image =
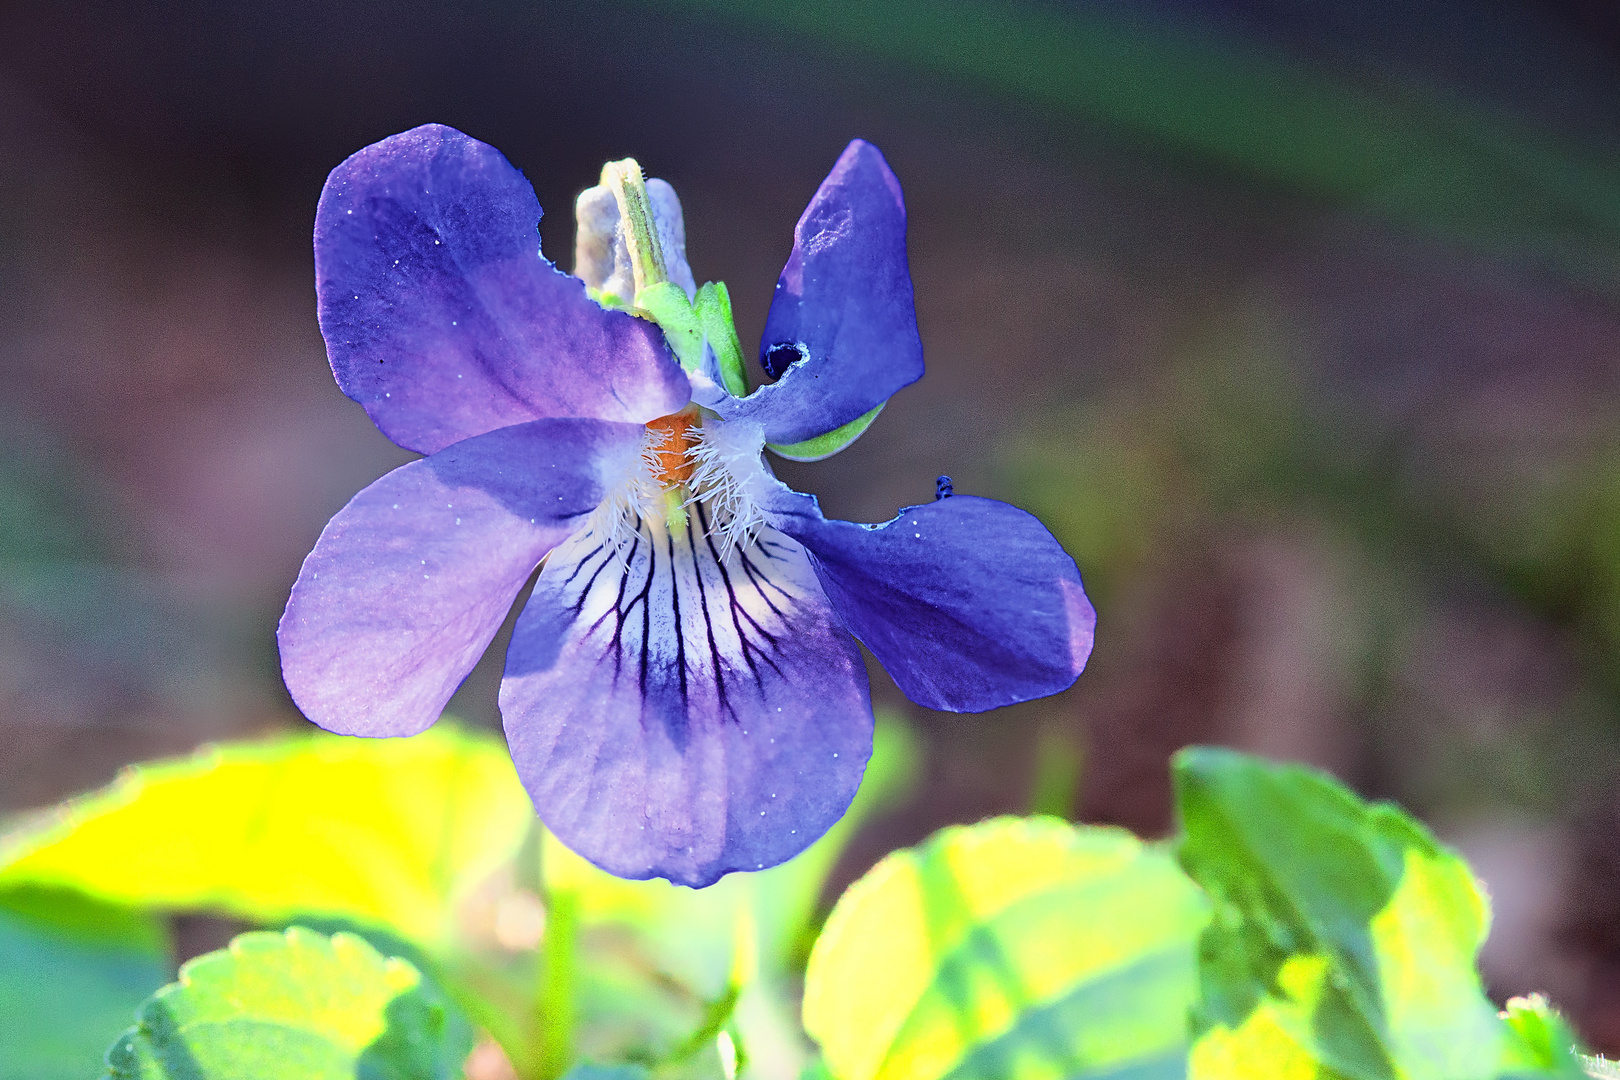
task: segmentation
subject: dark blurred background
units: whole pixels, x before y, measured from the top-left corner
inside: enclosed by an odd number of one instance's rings
[[[850,137],[877,142],[906,187],[918,311],[931,372],[840,458],[779,471],[838,515],[875,522],[932,495],[935,475],[1036,511],[1078,559],[1101,615],[1092,667],[1066,695],[981,717],[923,713],[875,672],[875,696],[906,710],[926,738],[928,783],[856,843],[841,878],[944,823],[1033,807],[1161,835],[1171,827],[1166,756],[1186,742],[1217,742],[1326,767],[1367,795],[1399,799],[1469,857],[1493,895],[1497,923],[1482,963],[1495,996],[1542,988],[1565,1007],[1597,1050],[1620,1051],[1620,88],[1620,8],[1603,0],[947,2],[406,3],[291,0],[256,5],[7,0],[0,26],[0,813],[43,804],[106,781],[122,763],[300,722],[280,685],[272,632],[290,583],[323,523],[357,488],[404,459],[332,385],[315,319],[309,231],[325,173],[365,144],[428,120],[453,125],[500,148],[538,189],[545,250],[569,265],[572,199],[606,160],[632,154],[681,193],[696,277],[729,282],[744,343],[755,341],[799,211]],[[500,642],[451,706],[470,721],[494,726]]]

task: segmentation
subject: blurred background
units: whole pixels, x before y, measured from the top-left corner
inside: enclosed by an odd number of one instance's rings
[[[927,783],[853,845],[834,887],[943,824],[1032,808],[1161,835],[1171,828],[1166,757],[1181,744],[1212,741],[1327,768],[1366,795],[1400,800],[1467,855],[1492,892],[1496,924],[1482,962],[1494,996],[1547,990],[1597,1050],[1620,1052],[1620,39],[1620,9],[1602,0],[1096,0],[1092,3],[892,0],[474,3],[296,0],[249,5],[7,0],[0,17],[0,814],[41,805],[106,782],[121,764],[301,723],[279,682],[273,631],[291,581],[324,522],[358,488],[405,459],[332,384],[315,318],[309,232],[325,173],[364,144],[429,120],[453,125],[501,149],[539,191],[544,250],[566,268],[573,244],[572,200],[607,160],[632,154],[681,193],[696,278],[728,282],[746,347],[756,339],[799,212],[850,137],[877,142],[904,184],[927,378],[896,396],[870,433],[837,459],[778,471],[837,515],[872,522],[932,496],[935,475],[1035,511],[1077,558],[1100,613],[1095,657],[1074,690],[982,717],[932,714],[908,705],[874,665],[874,697],[905,709],[927,743]],[[500,641],[451,705],[470,722],[495,727]]]

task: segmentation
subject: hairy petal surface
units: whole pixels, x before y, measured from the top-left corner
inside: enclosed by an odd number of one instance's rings
[[[329,523],[305,561],[277,630],[285,682],[297,705],[310,720],[336,733],[372,736],[411,735],[430,726],[491,641],[525,581],[548,551],[577,529],[602,499],[605,489],[638,462],[645,429],[638,425],[552,419],[517,425],[474,437],[390,472],[357,494]]]
[[[588,528],[553,551],[515,628],[500,698],[509,747],[543,821],[566,845],[615,875],[632,878],[659,876],[693,887],[706,886],[731,870],[753,870],[781,863],[815,840],[842,815],[856,791],[870,753],[873,721],[864,666],[854,642],[835,619],[798,543],[767,529],[753,546],[724,553],[706,534],[707,510],[695,506],[688,525],[671,534],[660,524],[643,522],[629,549],[617,556]]]
[[[769,374],[776,374],[785,361],[799,356],[778,380],[721,409],[722,415],[759,421],[770,444],[793,444],[821,436],[873,410],[901,388],[922,377],[924,366],[905,245],[906,213],[900,185],[877,148],[859,138],[850,143],[797,222],[793,249],[779,279],[762,338],[761,358]]]
[[[765,509],[766,520],[807,548],[815,571],[840,621],[869,648],[908,697],[925,707],[962,712],[977,712],[1055,693],[1071,685],[1083,669],[1092,648],[1095,617],[1073,560],[1034,516],[999,501],[961,495],[906,509],[886,525],[868,526],[824,518],[815,499],[778,484]]]
[[[679,409],[689,397],[688,383],[656,326],[622,312],[605,310],[588,298],[583,283],[559,271],[540,254],[537,226],[542,212],[530,183],[493,148],[446,126],[425,125],[370,145],[337,166],[323,188],[315,221],[315,254],[319,320],[336,380],[394,443],[425,454],[501,427],[547,417],[576,417],[640,423]]]

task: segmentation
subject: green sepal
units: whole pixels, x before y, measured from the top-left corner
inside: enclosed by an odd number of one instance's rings
[[[647,318],[659,325],[683,369],[689,372],[700,370],[703,358],[704,330],[684,290],[673,282],[663,281],[642,289],[636,294],[634,307],[635,313]]]
[[[886,405],[885,401],[859,417],[825,434],[792,444],[767,443],[768,448],[780,456],[792,460],[805,462],[821,460],[839,452],[857,439],[870,425]]]
[[[714,350],[723,384],[734,397],[745,397],[748,392],[741,346],[735,327],[728,289],[723,282],[709,282],[702,286],[697,293],[695,309],[710,347]]]
[[[605,291],[587,284],[586,289],[588,297],[602,307],[612,310],[630,311],[633,306],[615,293]]]

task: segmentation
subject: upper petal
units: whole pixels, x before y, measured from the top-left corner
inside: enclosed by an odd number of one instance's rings
[[[827,595],[842,622],[869,648],[908,697],[925,707],[971,713],[1052,694],[1070,686],[1084,667],[1092,647],[1096,613],[1084,593],[1076,564],[1038,520],[1014,506],[964,494],[905,509],[894,520],[877,527],[824,519],[814,498],[779,486],[765,512],[772,525],[803,543]]]
[[[285,681],[296,703],[310,720],[337,733],[378,736],[412,735],[430,726],[492,639],[528,576],[548,551],[573,531],[601,500],[606,486],[638,459],[645,428],[586,420],[541,420],[474,437],[392,471],[361,491],[329,522],[299,573],[277,632]]]
[[[537,227],[542,211],[530,184],[496,149],[442,125],[425,125],[364,148],[333,170],[321,194],[314,228],[319,320],[337,382],[394,442],[425,454],[497,428],[545,417],[578,417],[640,423],[676,410],[688,400],[688,383],[656,326],[622,312],[605,310],[587,297],[583,283],[559,271],[540,254]]]
[[[767,529],[752,548],[725,552],[706,534],[707,512],[699,508],[673,536],[659,523],[642,522],[625,559],[614,554],[593,531],[576,535],[552,553],[516,625],[501,691],[501,711],[515,762],[543,820],[566,845],[616,875],[633,878],[659,876],[693,887],[708,885],[728,871],[761,869],[785,861],[820,836],[846,811],[871,753],[872,719],[865,669],[853,640],[837,623],[798,543]]]
[[[761,343],[762,363],[780,346],[802,355],[779,379],[721,411],[723,416],[758,420],[770,443],[798,443],[830,432],[879,406],[896,391],[923,376],[924,367],[906,251],[906,213],[900,185],[877,148],[859,138],[848,145],[796,224],[794,247],[777,284]]]

